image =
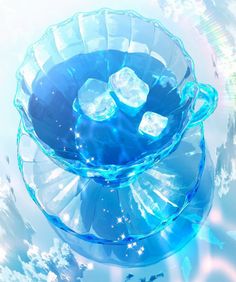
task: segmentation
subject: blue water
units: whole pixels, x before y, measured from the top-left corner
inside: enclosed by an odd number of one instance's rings
[[[169,82],[165,85],[161,85],[159,78],[164,76],[174,78],[174,74],[169,70],[158,60],[144,53],[127,53],[109,50],[78,55],[65,62],[54,66],[51,70],[46,73],[39,73],[33,84],[33,93],[31,96],[29,104],[29,111],[35,131],[38,137],[52,148],[53,148],[58,155],[65,158],[81,160],[83,162],[90,161],[88,165],[103,165],[114,164],[119,165],[131,163],[148,154],[159,151],[173,138],[175,134],[181,131],[188,107],[177,109],[180,105],[180,96],[177,87],[173,87]],[[88,78],[93,78],[108,82],[110,76],[124,67],[128,67],[135,71],[136,75],[149,85],[150,91],[146,103],[136,115],[132,116],[119,109],[111,119],[102,122],[94,121],[85,116],[81,111],[80,115],[73,110],[73,103],[77,96],[78,91]],[[163,116],[168,117],[168,125],[159,138],[155,139],[145,135],[140,134],[138,130],[143,114],[148,111],[154,112]],[[80,132],[80,138],[75,138],[75,131]]]

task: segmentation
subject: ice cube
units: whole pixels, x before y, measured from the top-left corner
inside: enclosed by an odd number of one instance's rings
[[[91,119],[97,121],[103,121],[108,119],[112,117],[115,112],[117,107],[116,103],[110,94],[110,91],[107,83],[96,79],[88,79],[83,86],[79,89],[78,93],[78,97],[74,103],[73,107],[75,111],[78,111],[78,107],[81,109],[83,113]]]
[[[128,107],[137,108],[141,107],[145,102],[146,102],[149,91],[149,86],[137,76],[133,70],[127,67],[122,68],[122,69],[110,76],[109,81],[111,90],[113,91],[120,102],[128,106]]]
[[[158,137],[166,126],[167,126],[168,118],[165,117],[153,112],[149,112],[149,111],[144,114],[141,122],[139,126],[139,133],[149,135],[153,137]]]

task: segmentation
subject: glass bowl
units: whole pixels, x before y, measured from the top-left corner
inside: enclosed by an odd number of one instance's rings
[[[133,182],[140,174],[154,166],[161,160],[172,152],[179,143],[186,129],[198,125],[212,113],[216,107],[217,101],[217,92],[209,85],[202,84],[197,82],[192,59],[187,53],[181,41],[165,29],[158,21],[145,18],[132,11],[118,11],[107,9],[86,13],[80,13],[61,23],[50,27],[40,40],[30,47],[23,63],[18,72],[18,85],[15,104],[21,116],[21,121],[26,131],[41,148],[46,155],[62,168],[81,176],[93,178],[95,182],[111,187],[126,186]],[[77,103],[79,92],[86,88],[90,79],[97,83],[93,91],[98,91],[99,87],[104,87],[108,93],[110,105],[114,110],[109,118],[101,120],[91,119],[85,113],[82,106]],[[148,94],[141,106],[135,107],[126,104],[119,100],[116,92],[111,86],[112,79],[118,72],[127,68],[139,79],[140,83],[134,83],[135,87],[142,84],[148,89]],[[161,125],[161,119],[166,121],[158,135],[148,134]],[[202,105],[197,107],[198,101]]]

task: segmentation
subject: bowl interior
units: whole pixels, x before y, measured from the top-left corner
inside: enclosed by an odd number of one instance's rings
[[[101,10],[96,12],[79,14],[64,22],[51,28],[30,50],[19,72],[19,89],[16,99],[16,103],[28,125],[33,131],[36,138],[42,144],[50,147],[60,158],[83,162],[86,166],[129,165],[138,162],[146,156],[156,156],[165,150],[174,146],[186,127],[189,119],[189,110],[193,100],[183,101],[181,95],[185,83],[195,79],[191,60],[185,51],[180,41],[163,28],[159,23],[144,18],[132,12],[122,11]],[[93,79],[109,85],[110,77],[124,68],[128,68],[133,71],[138,79],[147,85],[149,90],[145,102],[138,108],[133,108],[115,99],[116,94],[112,90],[108,93],[114,98],[116,109],[112,117],[102,121],[94,120],[85,115],[81,109],[75,111],[73,107],[79,92],[89,79]],[[160,122],[160,117],[166,119],[166,124],[156,137],[150,134]],[[142,121],[144,130],[139,131]]]

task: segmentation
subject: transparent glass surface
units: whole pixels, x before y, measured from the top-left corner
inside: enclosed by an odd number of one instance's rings
[[[210,207],[209,198],[212,194],[213,188],[211,163],[209,158],[205,167],[205,145],[201,127],[193,127],[186,132],[180,144],[175,151],[155,166],[139,176],[133,183],[125,187],[117,188],[102,185],[89,178],[85,178],[66,171],[59,167],[48,157],[43,153],[35,141],[22,128],[18,136],[18,159],[22,175],[30,195],[62,238],[81,254],[98,261],[116,263],[128,266],[137,266],[152,263],[163,258],[179,249],[197,233],[202,221]],[[204,178],[204,187],[200,188]],[[108,255],[114,251],[114,255]],[[94,251],[90,252],[91,247]]]
[[[198,124],[212,113],[216,106],[217,100],[217,93],[211,86],[200,84],[196,81],[192,60],[185,50],[181,41],[171,34],[157,21],[144,18],[134,12],[104,9],[95,12],[87,13],[81,13],[60,24],[50,27],[47,33],[36,43],[30,47],[25,59],[18,73],[18,89],[15,100],[15,104],[21,115],[24,128],[39,145],[45,153],[59,165],[67,170],[85,177],[93,177],[98,183],[113,182],[115,186],[130,180],[130,175],[137,175],[154,166],[156,162],[169,154],[179,142],[184,132],[187,128]],[[103,115],[94,118],[94,108],[99,101],[95,99],[92,108],[92,120],[82,109],[73,110],[79,92],[89,79],[95,79],[107,84],[112,76],[124,68],[129,68],[138,77],[137,81],[142,90],[143,84],[149,91],[145,103],[140,103],[140,107],[134,109],[117,99],[110,89],[111,100],[107,95],[103,104],[109,114],[106,120]],[[160,132],[150,129],[139,130],[145,113],[150,113],[166,119],[165,125]],[[114,109],[111,114],[104,105],[105,101],[111,101]],[[195,105],[198,98],[203,103],[201,108],[195,111]],[[156,135],[142,133],[151,131],[160,133]]]
[[[192,60],[185,50],[181,41],[171,34],[157,21],[144,18],[132,11],[117,11],[105,9],[94,12],[78,14],[64,22],[49,28],[46,34],[36,43],[31,46],[18,73],[18,87],[14,103],[22,116],[18,134],[18,160],[20,169],[27,188],[32,198],[65,241],[81,254],[98,261],[130,266],[146,265],[162,259],[179,249],[196,234],[210,206],[210,200],[213,188],[210,168],[205,166],[205,146],[202,122],[216,109],[218,96],[216,90],[209,85],[197,83]],[[210,186],[206,190],[206,199],[202,197],[208,174]]]
[[[161,230],[180,214],[189,203],[197,190],[204,166],[205,156],[205,147],[201,127],[195,127],[186,133],[177,149],[173,153],[150,169],[146,171],[124,187],[116,188],[98,183],[91,178],[85,178],[66,171],[59,167],[48,157],[42,152],[37,144],[22,128],[19,133],[18,148],[18,159],[24,180],[33,199],[46,214],[48,218],[61,228],[75,233],[81,238],[95,242],[121,244],[146,237]]]
[[[136,267],[147,266],[158,262],[172,255],[183,248],[191,240],[196,236],[207,217],[211,208],[214,192],[214,175],[213,164],[208,153],[206,156],[206,162],[202,176],[199,180],[198,187],[195,195],[189,204],[175,220],[171,221],[169,225],[164,227],[162,231],[155,233],[150,236],[137,240],[126,242],[123,244],[112,244],[91,243],[91,241],[82,240],[74,234],[70,232],[66,232],[63,228],[58,228],[52,223],[53,228],[64,241],[68,242],[73,249],[82,255],[93,260],[103,263],[117,264],[126,267]]]

